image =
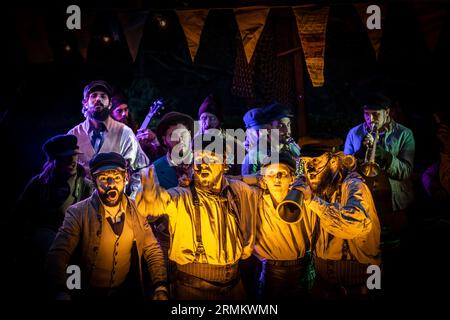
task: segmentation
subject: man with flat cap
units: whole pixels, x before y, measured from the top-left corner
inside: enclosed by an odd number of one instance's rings
[[[269,130],[271,127],[262,108],[253,108],[246,112],[243,118],[246,129],[246,140],[244,144],[248,152],[245,157],[243,162],[241,171],[242,175],[256,174],[260,170],[263,159],[267,156],[271,149],[269,139]]]
[[[111,152],[97,154],[89,163],[96,190],[91,197],[72,206],[67,211],[64,221],[48,254],[46,263],[49,288],[55,294],[57,299],[83,298],[87,299],[108,298],[131,298],[152,296],[156,299],[167,299],[166,276],[166,270],[160,247],[144,218],[139,215],[133,201],[124,194],[125,185],[128,181],[126,171],[126,160],[118,153]],[[78,290],[67,288],[67,274],[66,269],[69,264],[76,264],[81,270],[81,288]],[[143,283],[142,258],[145,262],[150,276],[150,283]]]
[[[17,229],[23,231],[23,235],[18,245],[24,247],[16,252],[23,252],[23,248],[32,253],[24,263],[29,267],[30,261],[35,267],[29,269],[39,272],[37,279],[41,280],[45,257],[64,219],[66,210],[69,206],[89,197],[94,189],[92,183],[87,179],[83,167],[77,163],[80,153],[77,143],[77,138],[72,135],[59,135],[51,138],[45,142],[42,149],[46,155],[47,160],[44,165],[42,172],[31,179],[19,199],[15,209],[14,219],[21,228]]]
[[[291,134],[292,131],[291,126],[291,120],[293,117],[291,110],[286,106],[282,104],[276,102],[271,104],[264,107],[263,110],[269,124],[270,124],[271,130],[275,129],[279,129],[279,150],[285,151],[291,153],[294,158],[298,158],[300,155],[300,148],[292,137]]]
[[[382,226],[386,231],[398,234],[405,229],[407,220],[406,210],[413,202],[414,197],[411,177],[413,169],[415,152],[415,143],[412,131],[406,127],[394,121],[390,114],[390,100],[385,96],[379,93],[368,93],[360,100],[365,122],[351,129],[348,134],[345,142],[344,153],[356,156],[360,165],[365,161],[366,154],[370,156],[371,149],[375,147],[375,161],[381,168],[378,176],[368,182],[373,194]],[[379,138],[377,143],[374,147],[374,139],[377,131]]]
[[[111,88],[108,83],[102,80],[97,80],[90,83],[84,88],[82,104],[83,104],[83,113],[86,118],[86,120],[69,131],[69,134],[77,135],[80,150],[83,154],[79,156],[79,162],[88,172],[89,168],[89,162],[97,153],[116,152],[122,155],[129,164],[130,168],[133,172],[127,192],[133,198],[140,184],[139,175],[139,171],[143,168],[149,165],[149,160],[141,148],[131,128],[120,122],[114,120],[110,115],[112,105],[111,98]]]

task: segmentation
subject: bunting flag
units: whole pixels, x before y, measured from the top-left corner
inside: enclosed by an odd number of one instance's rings
[[[87,60],[88,49],[91,37],[91,32],[94,25],[95,18],[94,14],[89,12],[81,11],[81,30],[73,30],[76,36],[78,44],[78,47],[82,56],[85,61]]]
[[[353,5],[356,9],[368,34],[369,39],[374,50],[376,55],[376,59],[378,59],[379,51],[380,51],[382,35],[382,31],[384,27],[384,22],[387,15],[387,5],[378,5],[380,9],[381,17],[381,29],[371,29],[367,28],[367,21],[370,16],[372,12],[367,13],[367,10],[370,4],[358,3]]]
[[[118,13],[118,17],[123,31],[125,35],[128,46],[133,62],[135,61],[139,50],[140,44],[142,38],[145,25],[148,14],[148,12],[128,12],[124,13]]]
[[[269,8],[255,7],[248,7],[242,8],[234,9],[236,19],[239,29],[244,48],[245,53],[247,61],[250,64],[251,59],[255,50],[258,40],[261,35],[264,28],[267,17],[270,9]]]
[[[197,52],[199,47],[200,43],[201,36],[204,25],[210,9],[199,9],[197,10],[184,10],[176,11],[179,20],[184,32],[186,38],[192,61],[194,61]]]
[[[430,53],[433,53],[436,47],[439,40],[440,33],[446,22],[449,18],[449,9],[448,4],[432,2],[434,3],[422,2],[416,2],[412,3],[417,13],[421,31],[424,35],[425,41]],[[440,9],[436,10],[438,5]]]
[[[302,7],[292,7],[296,18],[297,26],[305,58],[307,69],[314,87],[319,87],[324,85],[324,62],[325,46],[327,22],[329,11],[329,7],[315,7],[306,6]]]
[[[52,49],[50,46],[48,34],[46,26],[45,17],[42,15],[29,10],[21,10],[16,13],[17,26],[21,45],[25,50],[28,63],[47,63],[52,62],[54,58]]]

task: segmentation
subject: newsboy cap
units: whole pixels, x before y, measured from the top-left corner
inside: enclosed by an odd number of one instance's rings
[[[254,108],[246,112],[243,118],[245,125],[247,129],[251,128],[258,129],[265,128],[263,127],[267,124],[267,120],[265,116],[264,111],[262,108]]]
[[[84,99],[87,99],[92,92],[97,91],[101,91],[106,93],[111,100],[112,93],[112,89],[111,87],[106,81],[102,80],[95,80],[86,85],[83,91],[83,92]]]
[[[99,172],[116,169],[118,170],[125,171],[127,167],[126,159],[121,155],[115,152],[110,152],[108,153],[98,153],[95,157],[90,160],[89,165],[91,174],[93,175]]]

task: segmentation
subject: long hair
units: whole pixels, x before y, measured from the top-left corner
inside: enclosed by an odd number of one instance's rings
[[[39,177],[45,184],[49,183],[49,182],[51,178],[54,174],[54,172],[56,164],[56,160],[52,159],[52,160],[49,159],[44,163],[42,171],[39,176]]]

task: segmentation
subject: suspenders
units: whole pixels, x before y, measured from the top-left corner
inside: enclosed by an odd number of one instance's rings
[[[194,224],[196,236],[197,247],[196,245],[195,260],[196,262],[207,263],[207,259],[206,254],[202,240],[201,231],[200,205],[199,199],[193,183],[190,184],[190,189],[192,194],[195,212],[194,223]]]
[[[203,242],[202,241],[201,226],[200,207],[200,203],[198,195],[193,182],[189,185],[193,199],[195,215],[194,220],[194,225],[195,229],[197,246],[196,245],[195,260],[196,262],[207,263],[207,258]],[[227,196],[227,206],[225,210],[229,211],[224,213],[226,214],[231,213],[236,221],[239,241],[242,243],[242,237],[243,237],[239,222],[239,216],[237,210],[239,210],[239,200],[230,187],[227,191],[231,193],[231,199]],[[224,247],[226,244],[226,232],[222,235],[224,236],[223,243]],[[222,210],[224,210],[223,204],[221,203]],[[237,204],[232,203],[233,199]],[[224,219],[222,223],[227,223]]]

